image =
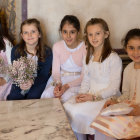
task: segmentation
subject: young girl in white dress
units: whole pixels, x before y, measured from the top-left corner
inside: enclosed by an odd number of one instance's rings
[[[65,110],[69,117],[72,128],[76,135],[78,140],[86,140],[86,135],[84,134],[95,134],[95,130],[92,128],[90,128],[90,125],[99,113],[103,106],[107,98],[116,95],[116,96],[120,94],[119,90],[120,86],[122,67],[122,62],[119,56],[114,52],[112,50],[109,39],[109,29],[107,24],[103,19],[97,18],[93,18],[87,22],[85,29],[85,35],[86,43],[88,47],[86,58],[85,58],[83,63],[84,75],[83,80],[81,84],[81,88],[78,96],[74,97],[67,101],[64,105]],[[107,137],[107,140],[112,139],[112,138],[104,136],[101,135],[100,138],[94,138],[100,140],[105,140]]]
[[[3,61],[4,64],[6,65],[11,64],[11,54],[12,44],[5,33],[6,28],[5,30],[4,28],[6,27],[2,26],[1,19],[0,20],[0,60]],[[8,94],[9,94],[11,87],[12,83],[9,78],[7,74],[5,73],[1,73],[0,76],[0,100],[6,100]]]
[[[70,97],[75,95],[78,93],[82,79],[83,75],[82,71],[81,73],[82,67],[82,62],[83,58],[86,54],[86,48],[84,42],[79,40],[80,23],[76,16],[70,15],[66,15],[62,20],[60,25],[60,29],[61,35],[63,40],[60,41],[54,44],[53,49],[53,58],[52,75],[50,78],[42,95],[41,98],[50,98],[59,97],[63,103],[64,102],[67,101]]]

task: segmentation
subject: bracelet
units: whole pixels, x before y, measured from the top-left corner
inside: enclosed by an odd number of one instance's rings
[[[51,85],[53,86],[57,86],[57,85],[62,83],[58,81],[56,82],[52,82]]]

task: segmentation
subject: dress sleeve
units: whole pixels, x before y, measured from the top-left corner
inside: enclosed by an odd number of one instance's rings
[[[82,79],[81,87],[79,93],[88,93],[89,92],[90,82],[90,78],[88,69],[88,65],[86,65],[85,61],[85,57],[83,60],[83,70],[82,68],[83,74],[83,81]]]
[[[118,55],[116,54],[115,54],[111,56],[110,61],[110,66],[109,64],[110,68],[110,74],[109,85],[107,86],[108,87],[101,90],[97,93],[96,94],[101,96],[103,98],[107,98],[115,95],[120,92],[121,75],[122,71],[122,61]]]
[[[4,52],[6,52],[6,56],[7,58],[8,64],[11,64],[11,53],[12,47],[13,47],[11,42],[7,40],[5,40],[6,47],[6,51]]]
[[[119,101],[126,100],[128,100],[130,96],[129,97],[130,89],[130,80],[128,75],[130,74],[130,70],[129,73],[127,69],[125,69],[123,74],[123,78],[122,89],[122,95],[119,97],[118,98]],[[127,68],[127,67],[126,66],[126,68]]]
[[[53,60],[52,71],[52,75],[54,82],[61,82],[60,71],[60,59],[59,52],[58,52],[56,47],[58,46],[53,46]]]

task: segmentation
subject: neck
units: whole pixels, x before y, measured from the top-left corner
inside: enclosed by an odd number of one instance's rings
[[[136,63],[135,61],[134,66],[135,69],[140,69],[140,63]]]
[[[80,40],[77,40],[73,45],[69,46],[67,46],[71,49],[73,49],[77,47],[80,42]]]
[[[28,53],[34,55],[36,55],[36,47],[34,46],[26,46],[27,52]]]

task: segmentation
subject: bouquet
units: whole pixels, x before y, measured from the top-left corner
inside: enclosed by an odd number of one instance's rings
[[[9,66],[9,74],[14,84],[16,84],[16,86],[20,86],[20,84],[24,84],[25,83],[29,80],[34,80],[37,75],[37,67],[35,61],[31,60],[33,59],[29,59],[26,57],[21,57],[17,60],[12,62],[14,63],[13,64]],[[21,94],[25,95],[28,91],[28,90],[24,91],[21,91]]]

